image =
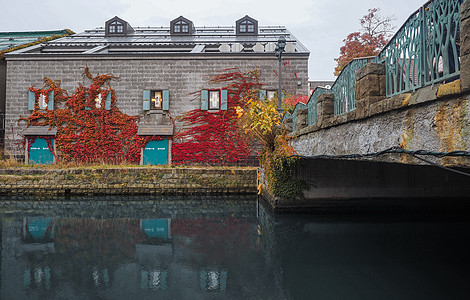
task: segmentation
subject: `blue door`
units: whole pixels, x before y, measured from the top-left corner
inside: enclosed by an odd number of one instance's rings
[[[164,139],[159,141],[151,141],[144,147],[143,152],[143,165],[164,165],[168,163],[168,139]]]
[[[141,223],[142,228],[146,236],[151,238],[153,237],[165,239],[168,239],[168,224],[167,219],[144,219]]]
[[[31,145],[29,153],[29,163],[32,164],[53,164],[54,160],[54,156],[52,152],[50,151],[46,140],[42,138],[36,138],[32,145]],[[54,140],[52,140],[52,145],[54,145]]]
[[[30,234],[35,240],[52,239],[53,237],[53,218],[33,217],[26,217],[26,223],[25,230],[24,234]]]

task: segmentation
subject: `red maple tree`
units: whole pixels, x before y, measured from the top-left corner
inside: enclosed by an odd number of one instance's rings
[[[392,24],[394,17],[381,17],[379,8],[368,9],[368,14],[364,16],[360,19],[361,27],[361,31],[351,33],[343,40],[344,44],[340,49],[340,56],[334,60],[338,63],[335,69],[334,75],[338,76],[346,65],[355,58],[365,57],[377,55],[388,42],[391,34],[394,28]]]

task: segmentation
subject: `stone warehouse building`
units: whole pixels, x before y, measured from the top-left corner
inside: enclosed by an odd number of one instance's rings
[[[237,68],[244,72],[259,67],[268,98],[276,92],[278,83],[278,62],[275,51],[277,41],[280,36],[286,37],[286,51],[283,55],[282,89],[289,94],[308,94],[308,50],[283,26],[262,26],[253,18],[246,16],[236,21],[233,26],[196,27],[193,22],[181,16],[171,21],[168,27],[133,27],[126,21],[116,17],[105,22],[105,26],[13,52],[5,55],[7,64],[6,109],[6,150],[18,159],[31,157],[26,151],[50,151],[43,145],[25,147],[20,144],[25,136],[55,136],[56,130],[39,126],[26,128],[26,122],[18,122],[19,116],[28,116],[35,105],[29,102],[28,90],[31,86],[42,87],[44,77],[61,81],[61,87],[71,93],[77,88],[77,82],[84,82],[82,77],[83,67],[87,66],[93,75],[112,73],[121,80],[111,82],[118,100],[117,105],[124,114],[141,116],[138,134],[171,137],[180,124],[171,125],[170,119],[197,108],[216,111],[226,109],[226,94],[222,86],[208,85],[208,76],[229,68]],[[143,148],[143,156],[148,158],[147,163],[158,164],[168,163],[171,159],[171,139],[166,139],[156,145]],[[201,91],[201,99],[195,99],[191,93]],[[40,156],[44,154],[33,153]]]
[[[5,126],[4,128],[6,89],[6,74],[7,76],[6,62],[4,58],[4,54],[18,49],[39,43],[43,41],[56,39],[73,33],[69,30],[63,29],[65,30],[47,31],[15,32],[0,32],[0,156],[1,154],[1,150],[4,146],[4,136]]]

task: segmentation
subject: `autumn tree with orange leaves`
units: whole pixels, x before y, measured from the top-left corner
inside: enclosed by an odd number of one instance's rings
[[[355,58],[373,56],[377,55],[388,42],[394,28],[392,22],[396,19],[393,17],[382,17],[379,8],[368,9],[368,14],[364,16],[360,19],[361,29],[360,31],[351,33],[343,40],[344,44],[340,49],[340,56],[334,60],[338,63],[335,69],[334,75],[338,76],[346,65]]]

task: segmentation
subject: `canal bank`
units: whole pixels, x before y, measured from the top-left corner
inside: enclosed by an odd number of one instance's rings
[[[318,214],[368,213],[421,212],[457,212],[470,210],[470,168],[453,168],[417,165],[410,165],[377,161],[352,160],[324,158],[304,158],[284,172],[289,172],[290,176],[283,176],[276,186],[278,190],[271,192],[263,189],[261,193],[262,197],[275,212],[310,212]],[[294,197],[286,197],[278,196],[290,192],[296,185],[300,195]],[[267,185],[266,179],[262,177],[261,181]]]
[[[70,169],[48,169],[32,168],[24,169],[20,168],[0,169],[0,195],[5,196],[20,197],[28,195],[53,197],[93,195],[207,195],[240,194],[257,194],[257,168],[220,168],[212,167],[210,168],[102,168]]]

